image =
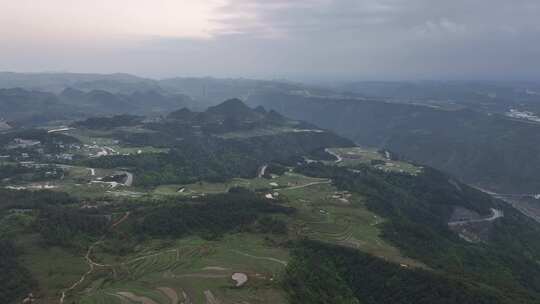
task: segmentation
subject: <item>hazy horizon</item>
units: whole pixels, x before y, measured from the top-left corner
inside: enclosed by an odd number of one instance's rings
[[[423,79],[407,78],[399,79],[355,78],[333,79],[321,78],[317,79],[307,78],[299,79],[282,77],[278,78],[266,77],[248,77],[240,75],[228,76],[204,75],[184,75],[180,74],[161,77],[140,75],[138,74],[119,71],[115,72],[98,72],[76,71],[28,71],[6,70],[0,70],[0,74],[5,73],[9,73],[23,75],[91,75],[104,76],[102,77],[124,75],[152,81],[159,81],[177,78],[209,79],[224,80],[244,80],[263,81],[304,84],[309,85],[318,85],[325,86],[338,85],[358,82],[359,83],[452,83],[490,83],[494,84],[501,83],[523,83],[540,84],[540,79],[490,79],[486,78],[470,79],[455,79],[451,78],[431,79]]]
[[[17,72],[124,73],[153,78],[184,77],[201,77],[275,79],[308,82],[379,80],[500,80],[535,81],[539,79],[540,29],[540,3],[533,0],[508,1],[496,0],[463,0],[440,2],[425,0],[306,0],[292,1],[230,0],[184,1],[162,0],[125,0],[107,1],[53,0],[45,2],[0,0],[2,7],[0,14],[0,70]]]

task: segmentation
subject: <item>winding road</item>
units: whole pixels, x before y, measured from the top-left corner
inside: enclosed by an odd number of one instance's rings
[[[454,221],[448,223],[449,226],[457,226],[472,223],[490,222],[496,220],[496,219],[504,217],[504,213],[500,210],[495,209],[491,207],[492,215],[490,216],[485,218],[477,219]]]
[[[326,148],[325,151],[326,152],[329,154],[330,154],[337,158],[337,161],[336,159],[335,163],[339,163],[343,161],[343,159],[340,155],[335,152],[332,151],[328,148]]]
[[[133,182],[133,174],[129,172],[125,171],[121,173],[127,174],[126,175],[126,179],[124,183],[124,185],[129,187],[132,186]]]
[[[268,166],[268,164],[267,166],[266,164],[262,166],[259,170],[258,174],[258,178],[260,178],[264,177],[266,170]]]
[[[92,244],[88,249],[84,257],[88,264],[90,269],[85,273],[81,277],[81,278],[68,288],[61,292],[61,297],[58,303],[62,304],[64,303],[67,293],[73,290],[78,286],[85,281],[86,277],[91,274],[96,266],[102,267],[106,267],[109,265],[105,265],[94,262],[91,258],[91,254],[95,247],[105,239],[106,233],[100,239]],[[110,231],[116,227],[123,222],[129,217],[130,213],[128,210],[122,218],[115,222],[110,226]]]

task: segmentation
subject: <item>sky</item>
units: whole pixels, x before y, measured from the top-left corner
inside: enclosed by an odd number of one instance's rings
[[[217,77],[280,78],[303,81],[402,80],[540,80],[540,1],[536,0],[48,0],[0,0],[0,70],[26,72],[86,72],[107,73],[122,72],[155,78],[179,76],[213,76]]]

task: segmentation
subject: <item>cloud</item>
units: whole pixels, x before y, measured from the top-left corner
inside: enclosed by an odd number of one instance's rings
[[[540,50],[540,1],[534,0],[325,0],[108,0],[84,1],[80,0],[16,1],[0,0],[0,43],[9,47],[0,49],[3,59],[0,69],[56,69],[110,72],[123,71],[152,76],[199,75],[261,77],[286,77],[300,80],[339,79],[463,79],[520,79],[540,77],[538,54]]]
[[[420,36],[425,36],[434,35],[438,36],[450,34],[459,34],[466,33],[467,29],[465,25],[456,23],[445,18],[435,21],[428,20],[422,25],[418,26],[415,30],[416,34]]]
[[[0,30],[4,37],[10,37],[24,35],[30,38],[46,37],[71,38],[78,36],[103,38],[113,36],[149,36],[156,35],[170,37],[209,38],[212,32],[218,29],[219,25],[212,21],[214,17],[214,11],[226,2],[219,0],[209,0],[205,1],[193,0],[103,0],[50,0],[44,1],[22,0],[0,0]]]

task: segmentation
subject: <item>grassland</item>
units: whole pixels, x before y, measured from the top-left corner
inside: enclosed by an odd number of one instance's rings
[[[289,227],[288,235],[270,237],[266,235],[249,233],[234,233],[214,241],[191,237],[180,239],[152,239],[137,243],[127,255],[120,256],[109,253],[103,243],[97,243],[90,256],[95,270],[79,285],[68,293],[64,303],[102,304],[107,303],[144,303],[148,304],[189,303],[211,303],[216,299],[222,303],[285,303],[285,296],[277,283],[289,259],[288,249],[278,245],[289,239],[308,238],[351,247],[400,264],[423,267],[423,265],[402,256],[397,249],[380,238],[380,225],[385,221],[366,209],[364,198],[356,194],[337,190],[328,179],[312,178],[291,172],[273,178],[234,179],[225,183],[200,183],[185,185],[160,186],[152,191],[153,196],[173,195],[192,196],[223,192],[235,186],[241,186],[264,193],[277,194],[280,202],[298,209],[294,215],[281,217]],[[23,235],[18,243],[24,251],[22,259],[38,280],[46,303],[58,303],[62,291],[76,283],[90,268],[82,253],[54,247],[40,247],[39,235]],[[232,274],[238,272],[248,275],[248,282],[240,287],[235,287],[236,282],[231,279]],[[88,169],[74,167],[72,176],[87,177]],[[95,189],[95,193],[103,193],[104,189]],[[74,191],[66,186],[67,191]],[[70,186],[80,188],[85,186]]]
[[[259,128],[251,130],[246,130],[226,133],[219,135],[222,138],[227,139],[250,138],[248,137],[265,136],[274,135],[278,134],[285,133],[295,132],[295,129],[292,124],[291,126],[272,126],[264,128]]]
[[[331,148],[327,150],[333,154],[341,157],[341,161],[337,162],[338,165],[343,166],[352,167],[360,164],[371,165],[381,170],[392,172],[406,173],[415,175],[421,173],[422,168],[407,162],[394,160],[391,159],[386,155],[372,148],[354,147],[348,148]]]
[[[200,182],[191,184],[163,185],[151,190],[120,186],[114,189],[105,184],[90,184],[91,180],[115,174],[115,170],[96,169],[74,166],[65,166],[66,177],[53,182],[57,189],[85,199],[122,196],[136,197],[145,195],[157,198],[164,196],[196,197],[225,192],[234,187],[243,187],[280,199],[279,202],[294,207],[298,211],[294,215],[281,217],[287,224],[290,232],[282,237],[248,233],[234,233],[219,240],[211,241],[193,237],[163,240],[156,239],[139,242],[125,255],[113,255],[100,243],[96,243],[88,261],[84,257],[84,253],[53,247],[42,247],[39,235],[21,233],[22,237],[17,242],[24,252],[21,259],[38,280],[43,303],[58,303],[62,292],[84,277],[80,284],[68,292],[64,303],[102,304],[115,303],[171,304],[180,303],[285,303],[285,297],[278,284],[279,278],[289,259],[288,249],[277,245],[291,239],[308,238],[351,247],[400,264],[423,267],[420,263],[403,257],[398,250],[380,237],[380,225],[385,221],[366,208],[364,198],[356,194],[340,191],[327,179],[309,177],[292,172],[270,178],[235,178],[223,183]],[[382,170],[418,174],[421,169],[410,164],[391,160],[373,150],[357,148],[330,149],[342,159],[337,165],[346,166],[365,164],[377,166]],[[118,153],[145,153],[164,152],[153,148],[122,147],[104,133],[84,134],[77,130],[70,130],[86,144],[114,149]],[[230,277],[236,272],[248,275],[248,282],[240,287],[235,287],[236,282]],[[14,217],[22,225],[29,222],[27,214]],[[91,268],[93,269],[87,277],[82,276]],[[94,152],[84,150],[87,155]],[[251,134],[241,136],[257,136]]]
[[[48,188],[52,190],[66,192],[76,197],[86,199],[92,199],[106,197],[116,197],[120,196],[137,197],[144,195],[144,189],[140,189],[133,187],[128,187],[120,185],[112,189],[110,184],[91,183],[91,182],[110,175],[118,174],[118,170],[104,169],[97,169],[78,166],[72,166],[60,165],[65,174],[62,178],[49,181],[33,182],[25,182],[9,185],[24,188],[31,190],[36,190]]]
[[[356,194],[340,191],[330,184],[317,184],[306,187],[298,188],[284,188],[277,191],[287,199],[289,205],[296,208],[298,212],[292,223],[293,230],[296,235],[331,243],[352,247],[385,259],[398,263],[413,266],[423,266],[416,262],[402,256],[397,249],[383,240],[380,236],[380,226],[385,220],[366,209],[364,199]]]
[[[22,255],[20,259],[23,264],[30,270],[34,278],[37,280],[40,287],[39,292],[39,296],[44,303],[58,303],[61,291],[80,278],[80,276],[88,270],[88,266],[78,252],[71,252],[65,249],[57,247],[46,247],[42,246],[42,241],[39,235],[35,234],[20,234],[16,240],[17,246],[21,249]]]
[[[153,190],[153,194],[158,195],[179,195],[188,196],[212,194],[225,192],[234,187],[244,187],[256,191],[260,191],[292,187],[301,187],[310,184],[328,181],[325,179],[313,178],[290,172],[285,173],[272,179],[258,178],[249,179],[235,178],[223,183],[212,183],[204,182],[182,185],[166,185],[160,186]]]
[[[352,247],[402,264],[413,265],[419,265],[416,262],[401,256],[398,250],[380,238],[380,230],[379,225],[385,221],[365,208],[364,199],[356,194],[339,191],[327,179],[313,178],[295,173],[288,172],[283,175],[272,179],[257,178],[251,179],[234,179],[225,183],[208,183],[204,182],[186,185],[171,185],[158,187],[153,191],[153,195],[168,195],[199,196],[214,193],[224,192],[232,187],[239,186],[245,187],[255,191],[260,191],[283,197],[287,204],[297,209],[299,213],[289,222],[295,237],[307,237],[319,240]]]
[[[265,193],[277,194],[290,206],[295,208],[299,211],[292,219],[288,219],[293,237],[307,237],[318,240],[352,247],[398,263],[414,266],[423,266],[418,263],[402,256],[398,250],[383,240],[380,236],[380,226],[385,220],[366,209],[364,199],[356,194],[339,191],[327,179],[313,178],[294,173],[288,172],[283,175],[273,179],[256,178],[252,179],[235,179],[225,183],[201,183],[185,185],[173,185],[157,187],[154,191],[154,195],[168,195],[199,196],[207,194],[224,192],[235,186],[240,186]]]
[[[136,245],[134,251],[125,256],[115,256],[105,253],[99,241],[90,255],[94,270],[74,289],[68,292],[63,303],[101,304],[118,303],[145,303],[149,304],[190,303],[208,303],[209,296],[223,303],[285,303],[285,297],[277,284],[280,273],[285,267],[289,258],[287,249],[270,244],[262,235],[244,233],[227,235],[220,240],[210,241],[194,237],[175,240],[166,240],[152,239]],[[80,280],[90,267],[82,252],[56,247],[43,247],[39,234],[21,234],[16,243],[23,253],[20,259],[38,281],[40,288],[36,295],[39,299],[39,303],[60,303],[61,293]],[[236,282],[230,277],[235,273],[242,273],[248,276],[248,280],[242,287],[236,287]]]

